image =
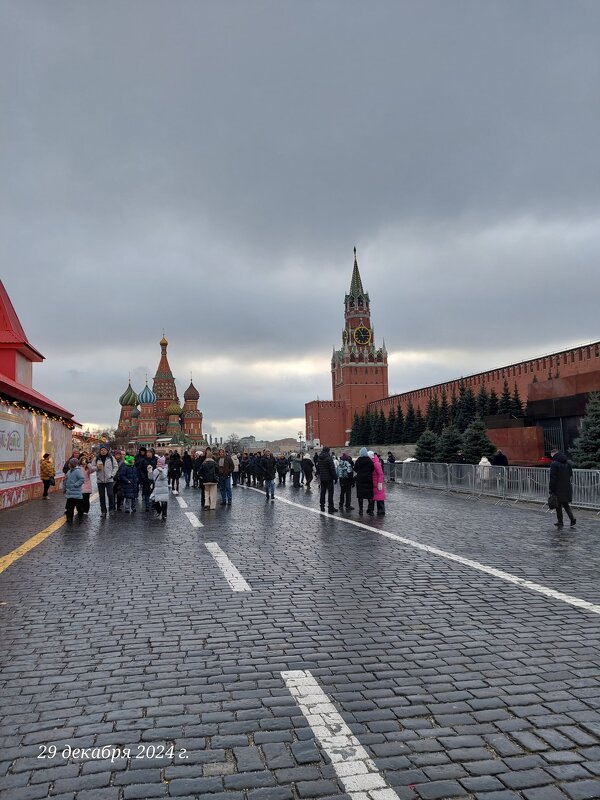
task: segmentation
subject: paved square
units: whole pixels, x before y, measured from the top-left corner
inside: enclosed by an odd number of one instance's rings
[[[172,500],[166,523],[141,512],[100,517],[97,504],[82,526],[62,527],[0,574],[1,697],[0,742],[0,798],[73,798],[77,800],[176,797],[245,800],[346,797],[368,800],[467,798],[542,800],[600,798],[600,614],[384,536],[382,530],[599,606],[600,521],[580,514],[577,532],[556,533],[552,518],[536,509],[501,506],[391,485],[385,518],[347,517],[372,529],[346,524],[344,514],[319,515],[317,494],[286,487],[272,505],[254,489],[236,488],[232,507],[201,511],[197,490],[183,490],[184,505]],[[0,517],[0,554],[7,553],[61,515],[61,497],[4,512]],[[339,746],[352,746],[364,766],[337,764],[329,747],[338,725]],[[298,672],[314,681],[323,695],[289,690]],[[236,592],[232,580],[242,579],[248,588]]]

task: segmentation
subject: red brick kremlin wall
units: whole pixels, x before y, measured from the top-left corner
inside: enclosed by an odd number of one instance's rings
[[[458,397],[461,381],[477,395],[483,384],[489,393],[493,388],[500,398],[506,378],[511,394],[516,383],[522,401],[534,400],[538,399],[538,393],[548,397],[548,383],[552,387],[550,391],[553,396],[568,395],[577,390],[586,392],[600,390],[600,341],[595,343],[566,350],[499,368],[403,393],[392,395],[369,404],[370,411],[383,409],[386,416],[400,404],[405,413],[410,400],[415,408],[426,413],[429,398],[436,396],[440,399],[444,388],[449,402],[454,391]],[[546,385],[538,388],[538,383]],[[549,374],[553,380],[548,382]],[[559,378],[555,378],[557,371]]]

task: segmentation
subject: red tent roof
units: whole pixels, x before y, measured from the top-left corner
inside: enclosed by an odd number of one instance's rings
[[[33,362],[40,362],[44,360],[43,355],[29,343],[26,335],[4,286],[0,280],[0,348],[15,348]]]
[[[65,419],[77,425],[79,424],[73,418],[73,414],[67,410],[61,407],[37,391],[29,387],[24,386],[13,381],[6,376],[0,376],[0,393],[6,394],[11,398],[22,403],[27,403],[34,407]]]

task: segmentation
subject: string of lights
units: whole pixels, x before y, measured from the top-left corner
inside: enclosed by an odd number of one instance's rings
[[[12,408],[27,411],[37,416],[41,416],[52,421],[57,421],[64,425],[68,429],[73,431],[76,427],[74,423],[58,415],[53,414],[37,407],[31,405],[27,403],[15,400],[6,395],[0,393],[0,403]]]

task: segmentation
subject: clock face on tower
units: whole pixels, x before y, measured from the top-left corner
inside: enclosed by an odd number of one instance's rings
[[[359,326],[354,330],[353,334],[355,342],[360,345],[365,345],[370,343],[371,339],[371,333],[369,329],[363,326]]]

